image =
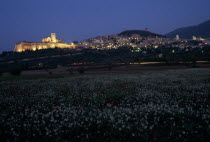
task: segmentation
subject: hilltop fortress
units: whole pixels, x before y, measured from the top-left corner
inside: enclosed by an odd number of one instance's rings
[[[55,47],[60,48],[65,48],[74,49],[77,47],[72,43],[73,44],[68,44],[64,43],[61,39],[56,39],[56,35],[57,34],[53,33],[52,32],[51,37],[45,38],[42,39],[42,42],[30,42],[22,41],[17,43],[14,50],[16,52],[23,52],[27,50],[33,50],[33,51],[42,49],[57,48]]]

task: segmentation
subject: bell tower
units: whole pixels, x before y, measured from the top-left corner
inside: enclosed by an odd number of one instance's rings
[[[56,43],[56,33],[51,33],[51,36],[52,42]]]

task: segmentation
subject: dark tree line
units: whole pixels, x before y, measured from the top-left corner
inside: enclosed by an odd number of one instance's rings
[[[98,64],[108,65],[111,70],[113,64],[122,63],[127,64],[135,62],[153,62],[155,61],[162,62],[169,65],[184,63],[186,66],[190,66],[195,67],[196,65],[196,61],[201,60],[206,61],[210,61],[210,47],[208,46],[201,48],[182,48],[166,46],[162,46],[158,48],[141,48],[126,46],[122,46],[117,49],[103,50],[84,49],[80,51],[70,50],[52,49],[33,51],[29,51],[20,53],[8,52],[3,52],[0,56],[1,60],[0,61],[0,73],[9,71],[12,68],[18,66],[23,70],[46,69],[50,69],[55,68],[59,65],[66,66],[71,66],[75,63],[81,63],[89,65],[93,64],[97,65]],[[67,56],[54,56],[56,55],[69,55]],[[33,59],[31,60],[24,60],[22,59]],[[39,58],[44,57],[46,58]]]

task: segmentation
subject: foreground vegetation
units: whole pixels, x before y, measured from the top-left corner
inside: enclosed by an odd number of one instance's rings
[[[9,72],[13,71],[15,69],[19,68],[23,70],[33,70],[54,69],[59,65],[70,67],[75,67],[75,64],[86,65],[90,66],[103,65],[109,65],[111,66],[117,64],[124,64],[144,62],[161,62],[167,65],[173,65],[182,64],[187,66],[191,66],[196,67],[196,61],[210,61],[210,47],[206,46],[202,48],[194,48],[190,47],[186,48],[173,47],[172,45],[167,45],[165,46],[161,46],[155,49],[151,47],[147,48],[141,48],[126,46],[119,47],[118,49],[101,50],[91,49],[83,49],[79,51],[75,50],[63,49],[54,48],[56,49],[49,49],[32,51],[20,52],[22,53],[14,52],[3,52],[0,56],[0,73]],[[196,41],[191,41],[192,46],[200,43],[193,43]]]
[[[208,141],[210,129],[210,112],[209,108],[210,96],[210,69],[186,69],[184,70],[150,71],[127,74],[87,75],[82,75],[70,78],[48,79],[5,81],[0,81],[0,134],[1,140],[20,141],[24,141],[28,140],[33,141],[110,141],[200,141]]]

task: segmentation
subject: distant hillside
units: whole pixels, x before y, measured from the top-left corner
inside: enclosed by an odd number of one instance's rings
[[[139,30],[126,30],[128,31],[124,31],[121,33],[117,35],[131,36],[134,34],[137,34],[143,37],[157,37],[155,36],[160,37],[164,37],[164,36],[157,34],[147,31]]]
[[[177,35],[181,36],[180,37],[180,38],[184,38],[191,39],[192,37],[193,36],[205,38],[209,38],[210,36],[210,20],[208,21],[207,21],[198,25],[192,26],[181,28],[180,28],[169,33],[165,35],[165,36],[173,38]]]

